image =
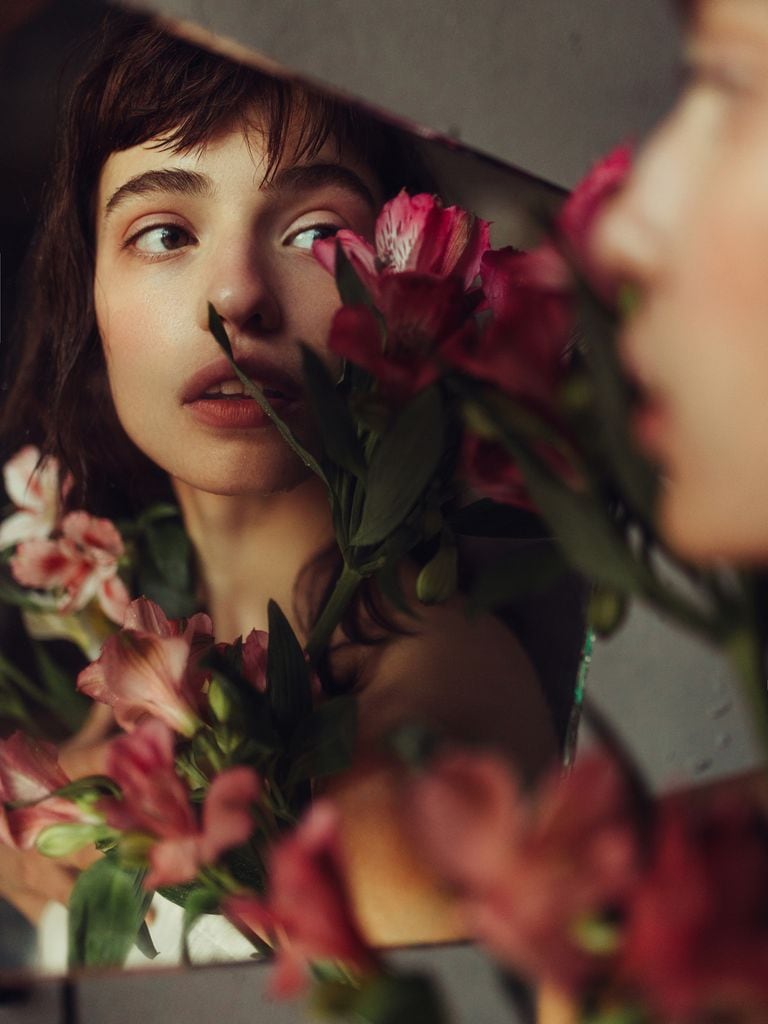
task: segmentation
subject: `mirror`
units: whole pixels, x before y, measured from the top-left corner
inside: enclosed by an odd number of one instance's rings
[[[257,16],[252,6],[215,5],[222,22],[214,24],[214,11],[195,4],[169,3],[155,8],[180,20],[175,29],[186,37],[275,71],[274,62],[365,99],[375,107],[395,112],[403,124],[423,126],[417,145],[447,202],[456,202],[494,223],[493,244],[526,248],[536,243],[539,229],[529,214],[532,208],[544,218],[562,198],[562,186],[574,183],[592,157],[615,141],[616,110],[599,118],[591,108],[584,115],[593,124],[608,128],[608,135],[581,133],[581,150],[561,144],[563,127],[553,128],[540,113],[522,124],[518,140],[494,122],[505,104],[487,101],[488,89],[465,90],[463,74],[452,75],[450,88],[416,88],[411,74],[407,87],[413,87],[406,98],[386,91],[398,74],[383,76],[368,64],[371,86],[367,88],[356,63],[345,80],[327,72],[327,66],[339,67],[330,50],[323,55],[326,66],[305,42],[306,66],[296,50],[280,48],[290,36],[291,13],[283,6],[274,23]],[[2,75],[8,83],[2,94],[11,96],[26,78],[25,98],[6,108],[6,136],[24,141],[13,151],[13,163],[3,168],[3,311],[5,331],[14,311],[18,261],[30,230],[37,184],[47,163],[53,107],[47,104],[52,87],[43,84],[42,70],[55,79],[62,32],[69,34],[71,46],[102,12],[95,2],[74,5],[40,4],[3,39]],[[583,636],[583,587],[574,579],[514,609],[506,619],[537,671],[540,686],[554,715],[561,741],[565,736]],[[627,75],[637,92],[625,89],[623,100],[641,109],[641,118],[631,123],[639,128],[654,119],[665,98],[664,81],[646,69],[640,79]],[[28,931],[4,908],[18,935],[7,957],[17,965],[28,962]],[[573,56],[588,38],[569,25],[561,26]],[[478,564],[498,556],[499,544],[477,545],[471,555]],[[4,629],[3,653],[16,655],[15,622]],[[489,117],[473,117],[466,96],[473,94]],[[514,103],[536,86],[521,72],[521,86],[514,94]],[[457,144],[457,139],[494,154],[495,160],[485,159]],[[29,115],[32,94],[40,96],[45,118]],[[456,26],[462,5],[454,4],[440,16]],[[637,81],[657,83],[653,94],[636,103],[642,91]],[[425,102],[425,92],[449,105],[452,115]],[[259,47],[253,33],[257,27],[276,48]],[[419,74],[443,82],[440,66]],[[545,21],[541,6],[526,27]],[[355,35],[358,15],[350,12],[349,33]],[[568,74],[551,93],[562,97]],[[615,6],[601,12],[604,18],[618,17]],[[457,60],[473,50],[466,44],[455,56]],[[527,168],[524,172],[501,163],[502,159]],[[439,136],[427,141],[423,125]],[[626,135],[626,119],[619,118],[621,136]],[[266,60],[243,46],[268,54]],[[208,32],[216,27],[221,34],[214,39]],[[302,27],[311,36],[311,19]],[[536,54],[536,45],[522,47]],[[631,17],[627,6],[620,16]],[[74,60],[67,74],[76,72]],[[29,128],[40,129],[34,138]],[[473,17],[470,28],[480,25]]]

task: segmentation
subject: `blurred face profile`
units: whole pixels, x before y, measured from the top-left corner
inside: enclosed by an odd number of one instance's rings
[[[633,286],[638,299],[620,340],[622,357],[643,393],[633,424],[638,444],[661,465],[665,480],[660,509],[661,530],[679,552],[699,560],[768,558],[768,3],[764,0],[702,0],[689,6],[688,46],[689,82],[673,111],[641,152],[627,187],[609,207],[595,234],[596,256],[617,279]]]

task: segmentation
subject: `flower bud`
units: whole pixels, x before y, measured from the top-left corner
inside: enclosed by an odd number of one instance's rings
[[[627,602],[625,597],[616,591],[608,588],[596,587],[590,599],[587,615],[587,621],[590,627],[600,636],[606,637],[615,631],[624,620],[627,609]]]
[[[219,682],[214,678],[210,683],[207,696],[209,705],[216,719],[222,723],[226,723],[229,717],[232,708],[231,701]]]
[[[40,831],[35,843],[36,849],[43,855],[53,858],[60,858],[78,851],[104,837],[108,831],[102,824],[64,823],[49,826]]]

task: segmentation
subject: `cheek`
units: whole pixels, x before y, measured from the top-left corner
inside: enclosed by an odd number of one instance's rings
[[[308,268],[306,273],[297,273],[285,282],[285,294],[287,298],[282,304],[288,318],[286,325],[289,338],[302,341],[321,355],[329,366],[335,368],[340,365],[341,360],[327,349],[333,318],[341,303],[334,279],[319,266]]]

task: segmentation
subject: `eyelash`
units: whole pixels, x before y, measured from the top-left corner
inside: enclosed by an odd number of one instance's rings
[[[170,249],[160,252],[153,253],[140,250],[137,243],[153,232],[166,230],[178,232],[188,237],[192,245],[197,245],[197,239],[189,230],[174,222],[161,222],[163,223],[152,224],[142,228],[129,237],[123,244],[123,249],[132,249],[144,259],[151,261],[164,259],[178,250]],[[186,246],[180,246],[179,249],[186,248]]]
[[[320,238],[332,237],[341,230],[341,225],[333,223],[320,222],[320,223],[306,225],[291,233],[287,236],[284,245],[290,245],[295,241],[298,236],[311,231],[326,232],[328,234],[320,234]],[[307,250],[311,250],[311,246],[309,246]],[[313,239],[314,242],[319,239]]]
[[[150,261],[161,260],[178,251],[188,246],[183,244],[176,249],[168,249],[162,252],[154,252],[142,251],[138,246],[139,241],[154,232],[173,231],[186,235],[193,245],[197,245],[197,240],[191,232],[180,225],[173,222],[165,222],[149,225],[132,234],[123,244],[123,249],[132,249],[143,258]],[[288,247],[293,244],[298,236],[313,231],[321,233],[313,242],[321,238],[333,237],[342,227],[338,224],[327,222],[322,222],[302,227],[288,235],[283,244]],[[307,246],[297,246],[311,252],[311,244]]]

